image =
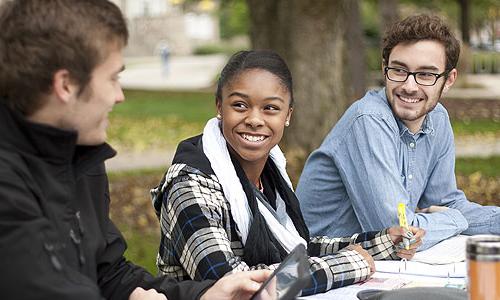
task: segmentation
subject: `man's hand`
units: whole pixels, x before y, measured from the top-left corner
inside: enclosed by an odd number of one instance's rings
[[[370,277],[375,271],[375,265],[373,257],[364,249],[359,245],[357,244],[354,244],[347,246],[346,249],[357,251],[368,263],[368,264],[370,267]]]
[[[432,206],[426,208],[420,209],[417,208],[416,212],[419,213],[433,213],[438,212],[445,211],[449,208],[445,206],[436,206],[432,205]]]
[[[167,300],[167,297],[163,294],[159,293],[155,290],[153,289],[145,290],[140,287],[135,288],[129,297],[129,300]]]
[[[210,288],[203,294],[200,300],[209,300],[213,299],[228,300],[237,300],[250,299],[255,292],[259,289],[261,284],[273,273],[268,270],[257,270],[255,271],[248,271],[227,275],[220,279]]]
[[[402,258],[411,259],[415,254],[417,249],[422,243],[422,239],[425,234],[424,230],[419,228],[410,226],[409,228],[413,236],[410,241],[409,250],[403,249],[405,248],[399,246],[403,239],[403,237],[407,237],[406,234],[406,228],[395,226],[388,229],[388,232],[393,242],[396,246],[397,256]]]

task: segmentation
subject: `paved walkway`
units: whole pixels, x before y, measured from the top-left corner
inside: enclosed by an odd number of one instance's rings
[[[211,87],[215,81],[218,74],[223,67],[227,59],[224,55],[205,55],[203,56],[173,56],[168,63],[167,71],[162,70],[161,62],[159,57],[149,57],[131,58],[125,59],[126,69],[120,76],[120,81],[123,88],[154,90],[172,89],[177,90],[186,90],[201,89]]]
[[[211,87],[227,59],[224,55],[209,55],[205,56],[197,56],[171,57],[168,74],[163,74],[159,57],[126,58],[126,69],[121,75],[121,84],[125,88],[156,90],[160,89],[191,90]],[[153,149],[148,151],[139,153],[120,153],[114,158],[107,162],[108,169],[114,171],[143,168],[167,167],[170,163],[175,149]],[[449,91],[448,96],[455,98],[475,98],[479,96],[484,99],[500,100],[500,75],[468,75],[468,82],[476,84],[483,87],[463,89],[454,87]],[[474,138],[456,139],[456,157],[485,157],[493,155],[500,155],[500,141],[497,137],[480,139]]]
[[[500,75],[478,74],[467,75],[467,82],[473,85],[477,85],[479,87],[471,88],[464,88],[452,87],[447,94],[448,97],[453,98],[468,98],[472,99],[477,98],[495,100],[500,100]]]

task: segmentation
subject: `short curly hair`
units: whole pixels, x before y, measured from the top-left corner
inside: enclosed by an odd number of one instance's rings
[[[450,71],[457,66],[460,53],[460,44],[450,29],[439,17],[422,14],[408,17],[401,21],[397,22],[390,27],[385,34],[382,41],[382,53],[383,63],[387,66],[391,50],[397,45],[401,43],[412,43],[424,40],[431,40],[439,42],[444,45],[446,58],[446,70]]]

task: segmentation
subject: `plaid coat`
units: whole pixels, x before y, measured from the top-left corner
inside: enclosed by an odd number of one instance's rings
[[[222,187],[214,173],[210,174],[182,163],[174,163],[169,169],[159,186],[152,190],[153,202],[160,218],[161,232],[161,240],[157,263],[160,273],[182,280],[189,279],[199,280],[210,279],[218,279],[228,273],[256,269],[275,269],[279,264],[249,266],[242,259],[244,248],[237,227],[232,218],[229,203],[224,196]],[[309,241],[308,250],[312,281],[309,287],[302,291],[302,295],[309,295],[348,285],[367,279],[371,270],[366,260],[357,251],[345,249],[348,245],[358,243],[377,260],[390,259],[399,259],[395,254],[395,248],[387,232],[384,230],[380,232],[367,232],[343,238],[314,237]]]

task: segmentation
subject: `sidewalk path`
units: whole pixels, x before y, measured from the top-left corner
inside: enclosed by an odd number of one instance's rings
[[[464,88],[452,87],[446,95],[446,97],[453,98],[459,98],[478,99],[476,98],[495,100],[500,100],[500,75],[480,74],[468,74],[467,77],[467,82],[471,84],[478,85],[478,88]]]
[[[120,82],[123,88],[153,90],[175,89],[176,90],[189,90],[206,88],[212,86],[215,81],[217,76],[227,59],[225,55],[206,55],[202,56],[172,56],[169,62],[167,75],[162,72],[160,57],[125,58],[126,70],[120,74]]]

